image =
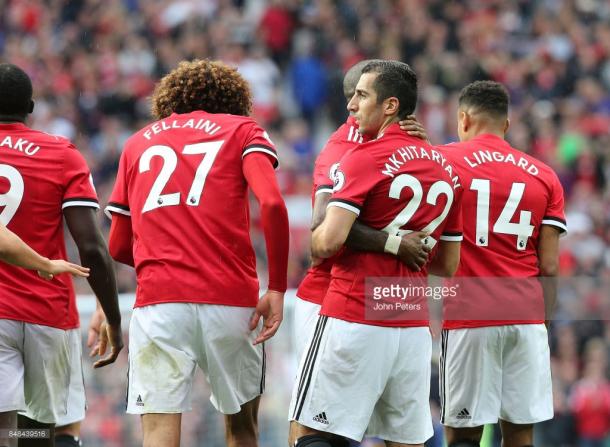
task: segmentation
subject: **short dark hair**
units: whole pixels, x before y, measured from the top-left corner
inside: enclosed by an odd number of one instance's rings
[[[403,119],[414,112],[417,101],[417,77],[415,73],[408,64],[397,61],[373,61],[368,64],[362,69],[362,73],[377,73],[378,75],[374,82],[373,87],[377,95],[378,103],[380,103],[386,99],[392,97],[396,97],[399,101],[399,107],[398,118]]]
[[[32,112],[32,96],[33,92],[32,83],[28,75],[22,69],[15,65],[7,63],[0,63],[0,115],[26,115]]]
[[[343,81],[343,87],[344,95],[348,102],[354,94],[356,86],[362,73],[362,69],[367,65],[372,62],[380,62],[383,60],[375,59],[370,59],[368,60],[363,60],[358,62],[348,69],[348,70],[345,74]]]
[[[508,116],[508,109],[510,101],[507,89],[500,83],[493,81],[486,80],[484,81],[476,81],[468,85],[462,89],[459,98],[459,106],[473,107],[482,113],[490,115],[495,118],[503,118]]]

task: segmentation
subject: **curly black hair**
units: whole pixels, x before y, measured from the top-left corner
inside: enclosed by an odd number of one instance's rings
[[[220,61],[206,60],[181,61],[177,68],[161,79],[156,86],[152,98],[152,114],[155,119],[161,119],[167,117],[173,113],[187,113],[197,110],[201,110],[211,113],[222,113],[246,116],[250,114],[252,103],[252,97],[249,85],[236,69],[229,66]]]

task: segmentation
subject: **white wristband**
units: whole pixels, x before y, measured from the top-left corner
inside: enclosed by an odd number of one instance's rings
[[[400,236],[389,234],[385,244],[384,250],[385,252],[390,254],[397,255],[402,239]]]

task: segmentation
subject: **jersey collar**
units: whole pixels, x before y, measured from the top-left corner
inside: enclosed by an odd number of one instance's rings
[[[498,136],[494,134],[481,134],[469,140],[473,142],[478,141],[482,141],[491,142],[495,144],[493,145],[503,144],[501,145],[509,146],[505,139]]]

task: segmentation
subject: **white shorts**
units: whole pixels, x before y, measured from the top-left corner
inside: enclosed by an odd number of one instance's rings
[[[450,427],[473,427],[495,423],[500,419],[517,424],[531,424],[551,419],[553,415],[552,388],[549,348],[546,327],[542,324],[525,324],[463,329],[443,330],[441,344],[440,374],[441,422]]]
[[[80,339],[81,335],[79,330],[78,336],[79,336],[78,342],[74,344],[75,352],[78,352],[78,362],[75,355],[74,360],[70,364],[70,384],[68,394],[67,414],[59,416],[56,422],[56,427],[61,427],[78,422],[84,421],[87,406],[82,363],[82,345]]]
[[[264,347],[260,344],[256,346],[252,344],[260,330],[250,331],[248,327],[253,308],[190,303],[164,303],[134,309],[130,324],[128,390],[127,412],[133,414],[162,413],[181,413],[191,410],[191,388],[197,365],[202,369],[211,387],[211,401],[217,410],[225,414],[234,414],[240,411],[242,405],[263,393],[265,373]]]
[[[29,418],[42,423],[56,423],[64,418],[69,417],[68,410],[69,405],[74,405],[74,413],[78,415],[79,420],[84,418],[85,407],[83,378],[81,364],[81,346],[80,329],[63,330],[51,327],[10,320],[0,319],[0,404],[0,412],[11,411],[18,411]],[[73,369],[81,372],[72,374]],[[82,390],[82,393],[75,392],[71,390]]]
[[[294,387],[288,418],[313,429],[340,435],[359,442],[365,435],[399,443],[416,444],[424,442],[433,435],[429,399],[431,364],[431,336],[428,327],[404,328],[382,327],[348,322],[320,315],[300,364],[298,377]]]
[[[300,362],[303,353],[311,335],[313,333],[321,307],[320,305],[302,299],[297,297],[295,301],[294,310],[294,324],[293,322],[294,335],[293,333],[295,352],[297,362]]]

